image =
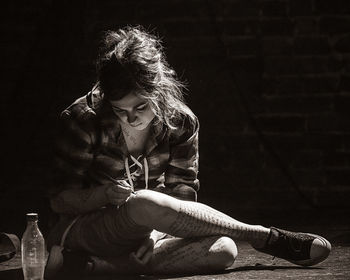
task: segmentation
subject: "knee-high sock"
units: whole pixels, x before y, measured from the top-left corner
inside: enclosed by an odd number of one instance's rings
[[[264,245],[270,232],[270,229],[259,225],[252,225],[240,222],[227,215],[204,204],[194,202],[180,201],[180,206],[179,211],[175,220],[167,229],[167,233],[179,237],[207,236],[218,235],[224,235],[230,237],[235,240],[242,240],[247,241],[258,247]]]

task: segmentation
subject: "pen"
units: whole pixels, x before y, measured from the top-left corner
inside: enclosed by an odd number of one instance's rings
[[[118,181],[122,181],[117,179],[116,179],[112,177],[108,174],[104,172],[101,173],[113,182],[116,183],[118,183]],[[131,192],[132,194],[136,194],[136,193],[133,188],[134,187],[130,186]]]

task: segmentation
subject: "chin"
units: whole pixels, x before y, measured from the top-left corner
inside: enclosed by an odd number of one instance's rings
[[[134,128],[134,129],[139,130],[143,130],[147,128],[149,124],[150,123],[146,124],[141,124],[135,127]]]
[[[147,121],[139,123],[138,125],[134,126],[127,122],[124,122],[127,124],[131,127],[136,130],[143,130],[147,128],[152,122],[152,119],[151,121]]]
[[[131,127],[136,130],[141,130],[145,129],[148,125],[148,123],[146,124],[142,123],[140,124],[139,124],[135,126],[134,126],[130,124],[128,125]]]

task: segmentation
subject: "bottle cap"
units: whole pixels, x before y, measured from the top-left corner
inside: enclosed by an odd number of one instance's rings
[[[36,213],[28,213],[26,214],[27,220],[28,221],[38,221],[38,214]]]

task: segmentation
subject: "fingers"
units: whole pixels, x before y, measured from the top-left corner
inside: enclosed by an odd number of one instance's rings
[[[115,191],[111,190],[109,194],[109,198],[114,200],[117,199],[125,200],[131,195],[131,191]]]
[[[145,264],[138,258],[136,256],[135,252],[131,252],[129,256],[132,261],[138,265],[143,267]]]
[[[139,248],[136,252],[135,255],[138,259],[142,259],[141,258],[145,253],[148,249],[149,248],[149,244],[144,242]]]
[[[117,184],[118,183],[123,186],[126,187],[132,188],[131,187],[131,185],[125,180],[117,180]]]
[[[110,202],[111,204],[119,207],[120,206],[126,202],[126,199],[111,199]]]
[[[117,184],[111,184],[109,188],[114,192],[124,194],[122,193],[129,194],[132,192],[132,187],[127,183],[123,180],[121,180],[116,183]]]
[[[127,183],[120,183],[122,182],[121,180],[119,185],[119,181],[117,185],[114,184],[108,187],[107,188],[105,193],[110,203],[116,205],[120,205],[124,203],[129,197],[131,195],[132,191],[131,187],[129,187]]]
[[[130,254],[130,258],[136,263],[139,265],[144,266],[146,266],[151,259],[153,255],[153,250],[149,251],[148,251],[140,258],[137,257],[135,252],[133,252]]]
[[[153,250],[150,250],[146,252],[141,259],[141,262],[146,265],[151,259],[153,255]]]
[[[131,191],[124,190],[118,191],[120,190],[115,190],[113,186],[111,187],[110,187],[106,190],[106,194],[110,201],[111,200],[120,199],[124,199],[130,195]]]
[[[147,239],[139,248],[135,253],[132,253],[132,257],[140,264],[146,265],[151,259],[153,255],[154,243],[155,242],[151,239]]]
[[[111,188],[114,192],[119,193],[126,193],[130,194],[132,192],[132,188],[128,186],[118,185],[120,184],[111,186]]]

